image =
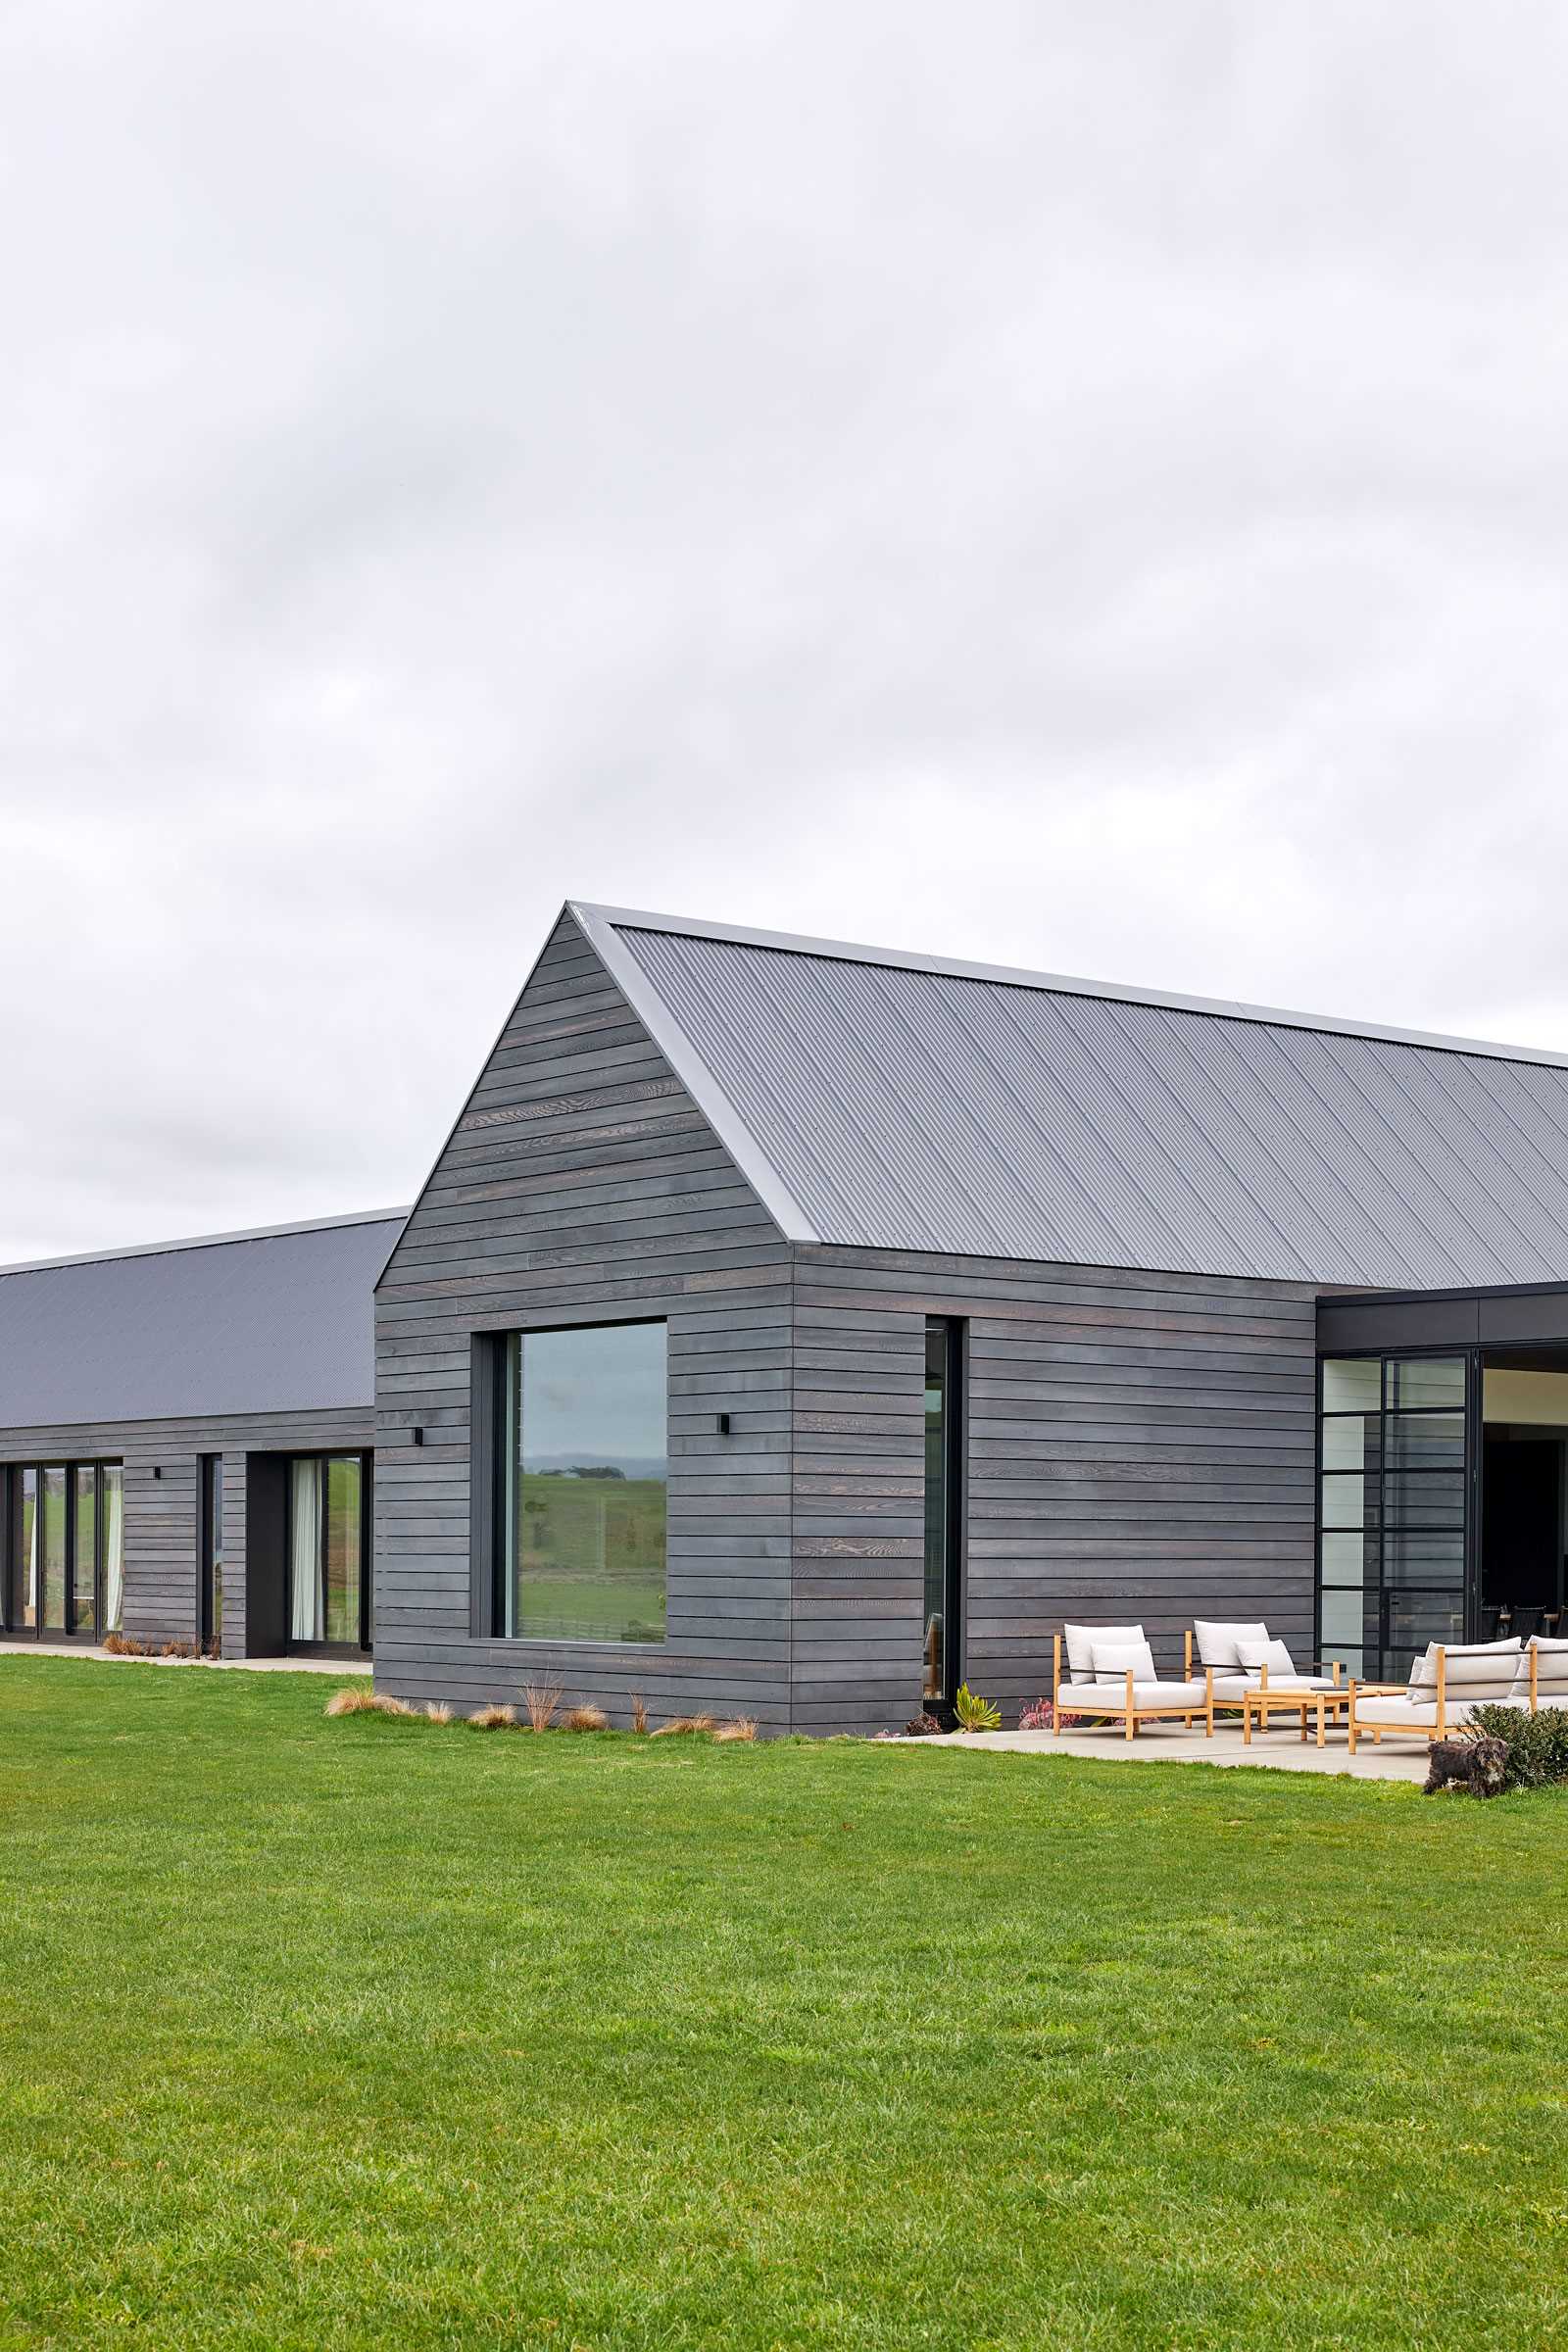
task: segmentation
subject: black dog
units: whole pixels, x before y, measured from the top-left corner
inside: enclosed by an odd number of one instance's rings
[[[1469,1792],[1481,1798],[1495,1796],[1503,1788],[1506,1751],[1505,1743],[1496,1738],[1483,1737],[1472,1739],[1453,1739],[1435,1742],[1430,1751],[1430,1769],[1424,1791],[1429,1794],[1448,1788]]]

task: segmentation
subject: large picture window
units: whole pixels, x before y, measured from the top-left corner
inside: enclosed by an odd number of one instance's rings
[[[667,1329],[662,1322],[511,1334],[499,1344],[496,1630],[511,1637],[533,1640],[661,1642],[666,1634]]]

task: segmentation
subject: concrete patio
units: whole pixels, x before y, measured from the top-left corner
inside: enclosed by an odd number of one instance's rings
[[[1343,1728],[1320,1749],[1312,1737],[1303,1744],[1296,1725],[1278,1724],[1266,1734],[1255,1730],[1250,1746],[1244,1742],[1239,1725],[1217,1728],[1213,1740],[1176,1725],[1145,1724],[1130,1742],[1121,1729],[1073,1730],[1057,1736],[1050,1731],[1017,1731],[983,1734],[953,1733],[904,1740],[899,1743],[919,1747],[1021,1752],[1046,1756],[1090,1757],[1101,1761],[1146,1763],[1204,1763],[1221,1767],[1254,1767],[1376,1780],[1425,1781],[1428,1769],[1426,1750],[1407,1742],[1379,1749],[1365,1734],[1354,1757],[1349,1755]]]

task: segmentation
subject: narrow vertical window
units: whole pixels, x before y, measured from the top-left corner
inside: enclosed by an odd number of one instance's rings
[[[121,1463],[103,1464],[101,1502],[103,1552],[103,1631],[122,1631],[123,1599],[123,1472]]]
[[[223,1463],[220,1453],[201,1456],[200,1544],[201,1572],[200,1636],[203,1647],[220,1651],[223,1615]]]
[[[929,1705],[950,1707],[957,1690],[960,1630],[962,1531],[961,1373],[961,1324],[946,1318],[929,1318],[925,1336],[924,1610],[922,1694]]]

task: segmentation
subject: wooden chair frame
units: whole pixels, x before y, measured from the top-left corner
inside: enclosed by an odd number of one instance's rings
[[[1135,1699],[1136,1677],[1133,1669],[1126,1670],[1124,1698],[1114,1703],[1085,1705],[1075,1697],[1068,1701],[1068,1712],[1076,1717],[1095,1717],[1125,1724],[1125,1739],[1134,1740],[1140,1722],[1182,1718],[1189,1732],[1197,1718],[1205,1721],[1205,1737],[1212,1739],[1214,1730],[1213,1669],[1204,1669],[1205,1700],[1198,1702],[1188,1699],[1181,1702],[1146,1704]],[[1053,1732],[1058,1737],[1061,1729],[1061,1675],[1062,1638],[1059,1633],[1054,1637]],[[1187,1655],[1190,1662],[1190,1636]]]
[[[1431,1744],[1446,1737],[1446,1645],[1438,1644],[1436,1648],[1436,1720],[1433,1726],[1415,1725],[1356,1724],[1356,1697],[1374,1695],[1398,1695],[1408,1691],[1410,1685],[1350,1682],[1348,1720],[1348,1753],[1355,1753],[1359,1736],[1369,1732],[1378,1746],[1385,1731],[1403,1737],[1421,1738]],[[1528,1711],[1532,1716],[1538,1712],[1539,1673],[1538,1653],[1532,1643],[1529,1647]],[[1479,1703],[1504,1705],[1518,1703],[1510,1697],[1489,1697]]]

